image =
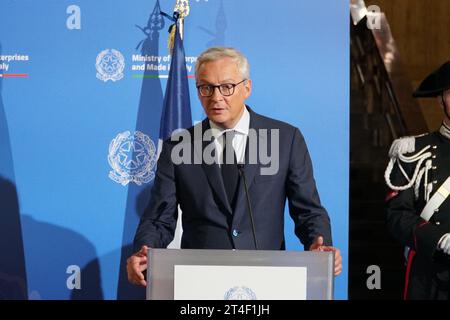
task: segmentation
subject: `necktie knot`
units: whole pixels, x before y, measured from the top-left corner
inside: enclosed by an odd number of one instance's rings
[[[223,142],[222,163],[225,164],[236,164],[236,157],[235,150],[233,146],[233,140],[235,135],[235,131],[233,129],[232,131],[228,131],[223,134]]]

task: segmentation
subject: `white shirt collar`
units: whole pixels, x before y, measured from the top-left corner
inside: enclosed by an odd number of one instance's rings
[[[234,128],[227,129],[223,129],[213,122],[214,121],[209,120],[209,123],[211,128],[212,134],[216,140],[220,136],[225,132],[230,131],[236,131],[236,132],[244,135],[248,135],[250,122],[250,114],[245,106],[244,107],[244,111],[241,117],[237,123]]]
[[[444,122],[443,122],[439,130],[439,131],[442,135],[448,139],[450,139],[450,127]]]

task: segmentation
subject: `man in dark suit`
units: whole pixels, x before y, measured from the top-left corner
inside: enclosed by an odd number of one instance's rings
[[[311,161],[303,136],[298,129],[286,123],[265,117],[256,113],[245,104],[245,100],[250,96],[252,87],[247,59],[233,48],[210,48],[199,56],[196,67],[196,79],[199,98],[208,118],[193,127],[176,135],[164,142],[159,159],[151,200],[142,217],[136,233],[134,244],[136,253],[128,259],[127,269],[130,282],[146,286],[143,272],[147,267],[147,253],[149,247],[164,248],[171,242],[174,236],[179,206],[182,212],[182,225],[183,229],[181,248],[202,249],[247,249],[284,250],[284,207],[288,198],[290,214],[295,224],[295,232],[307,250],[335,251],[335,275],[341,274],[342,260],[339,249],[332,247],[332,240],[329,216],[321,204],[314,180]],[[252,211],[251,216],[246,198],[245,184],[247,184]]]

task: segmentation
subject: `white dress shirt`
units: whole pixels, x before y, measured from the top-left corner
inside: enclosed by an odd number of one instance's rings
[[[245,151],[248,133],[249,133],[250,114],[244,105],[244,111],[240,119],[237,123],[234,128],[226,129],[221,128],[216,124],[210,120],[209,121],[213,137],[215,138],[214,140],[216,151],[216,160],[219,165],[223,163],[223,134],[230,131],[234,131],[235,133],[232,143],[234,149],[236,154],[236,158],[238,163],[244,163]]]

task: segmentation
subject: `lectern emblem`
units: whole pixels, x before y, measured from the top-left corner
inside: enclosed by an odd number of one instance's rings
[[[244,286],[241,287],[237,286],[230,289],[225,293],[224,298],[226,300],[257,300],[256,295],[251,289]]]

